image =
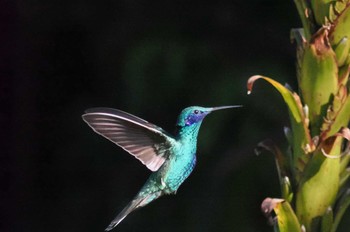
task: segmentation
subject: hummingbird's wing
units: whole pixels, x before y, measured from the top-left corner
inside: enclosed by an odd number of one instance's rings
[[[118,145],[139,160],[151,170],[156,172],[169,156],[168,152],[171,145],[175,141],[173,137],[161,128],[140,118],[120,110],[108,108],[91,108],[93,109],[88,109],[84,115],[82,115],[83,120],[97,133]]]

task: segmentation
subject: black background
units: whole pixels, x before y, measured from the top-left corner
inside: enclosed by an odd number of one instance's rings
[[[289,39],[289,30],[300,25],[293,1],[262,0],[240,1],[157,1],[127,0],[87,1],[77,0],[23,1],[5,1],[1,3],[1,80],[1,115],[3,151],[1,155],[1,208],[0,231],[102,231],[135,194],[146,180],[150,172],[121,149],[93,132],[80,118],[84,110],[91,107],[104,106],[121,109],[143,118],[172,133],[179,111],[190,105],[211,106],[242,104],[244,108],[216,112],[206,118],[199,134],[197,167],[175,196],[166,196],[127,217],[114,231],[272,231],[260,210],[260,204],[265,197],[281,197],[273,156],[265,152],[257,157],[253,151],[257,143],[270,137],[284,148],[283,126],[288,124],[287,112],[282,99],[270,85],[258,82],[252,95],[246,96],[246,81],[251,75],[262,74],[272,77],[282,83],[287,82],[296,90],[295,67],[295,50]],[[339,231],[347,231],[346,215]]]

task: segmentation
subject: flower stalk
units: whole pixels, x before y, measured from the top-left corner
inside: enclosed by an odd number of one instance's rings
[[[280,232],[291,231],[316,232],[335,232],[346,210],[350,204],[350,189],[349,185],[350,171],[350,132],[349,128],[350,114],[350,83],[349,79],[350,69],[350,0],[295,0],[296,7],[302,22],[303,28],[291,30],[291,39],[296,42],[297,58],[297,77],[299,88],[297,92],[292,91],[271,78],[258,75],[249,78],[247,85],[249,94],[252,90],[255,81],[261,79],[271,84],[281,95],[287,106],[290,119],[290,128],[286,127],[285,132],[289,146],[284,152],[271,142],[264,141],[257,146],[267,149],[275,155],[281,188],[281,199],[266,198],[262,205],[263,212],[274,222],[275,229]],[[276,218],[271,219],[273,211]]]

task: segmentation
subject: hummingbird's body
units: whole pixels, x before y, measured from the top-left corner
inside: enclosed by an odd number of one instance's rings
[[[193,170],[196,163],[196,158],[197,138],[200,126],[205,116],[215,110],[236,107],[238,106],[230,106],[209,108],[199,107],[195,106],[184,109],[179,116],[177,123],[177,132],[176,136],[172,136],[160,128],[137,117],[122,111],[106,108],[95,108],[86,111],[83,118],[94,131],[120,146],[138,159],[149,168],[153,172],[139,192],[134,198],[118,215],[110,224],[106,229],[107,232],[116,226],[130,213],[137,208],[142,207],[165,194],[174,194],[180,186]]]

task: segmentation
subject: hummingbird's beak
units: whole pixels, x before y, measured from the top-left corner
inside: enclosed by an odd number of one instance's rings
[[[238,108],[243,106],[241,105],[234,105],[232,106],[226,106],[214,107],[210,109],[210,113],[211,112],[224,109],[233,108]]]

